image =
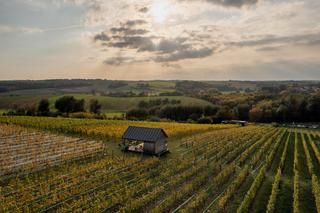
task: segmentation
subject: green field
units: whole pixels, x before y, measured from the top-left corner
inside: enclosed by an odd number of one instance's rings
[[[12,108],[13,105],[23,106],[24,105],[34,105],[42,99],[45,98],[53,100],[62,95],[74,95],[78,98],[84,98],[87,100],[93,98],[99,99],[103,105],[103,111],[108,111],[115,112],[124,111],[131,107],[135,107],[140,100],[146,100],[156,98],[156,97],[121,98],[107,96],[108,93],[118,93],[133,92],[137,94],[143,92],[145,92],[152,96],[157,96],[161,93],[166,92],[176,92],[176,81],[122,81],[123,86],[115,87],[111,87],[113,81],[88,81],[89,85],[88,86],[70,87],[48,88],[15,90],[7,92],[0,93],[0,109],[5,109]],[[256,83],[252,82],[237,82],[209,81],[210,84],[219,87],[226,85],[238,88],[255,88]],[[170,99],[176,99],[181,100],[183,104],[206,105],[209,103],[198,99],[181,96],[178,97],[168,97]],[[92,96],[94,90],[97,96]],[[141,85],[149,85],[145,87],[141,87]],[[167,98],[165,97],[158,97],[161,98]]]
[[[172,96],[150,97],[119,97],[97,96],[88,95],[76,94],[67,94],[69,95],[73,95],[75,98],[80,99],[85,99],[87,103],[88,102],[92,99],[97,99],[102,106],[103,111],[125,111],[131,108],[137,107],[138,103],[141,101],[146,101],[153,100],[161,98],[162,99],[168,98],[170,100],[180,100],[182,105],[189,105],[203,106],[210,105],[212,104],[206,101],[194,98],[183,96]],[[52,108],[53,107],[53,103],[61,96],[54,96],[49,99],[52,104]]]
[[[267,212],[299,212],[317,212],[320,206],[320,130],[275,128],[269,125],[251,125],[244,127],[233,126],[142,122],[86,120],[59,118],[0,117],[0,134],[8,136],[12,132],[7,141],[13,140],[14,146],[6,146],[7,152],[23,153],[16,144],[20,142],[14,139],[20,137],[34,141],[33,129],[28,129],[30,136],[17,126],[4,124],[2,122],[20,125],[62,134],[77,132],[76,136],[81,138],[82,143],[89,139],[97,140],[101,134],[106,135],[102,141],[106,146],[103,155],[100,151],[87,157],[46,166],[41,171],[33,172],[37,164],[25,168],[20,172],[2,175],[0,184],[1,188],[0,212],[81,212],[85,211],[94,212],[227,212]],[[117,152],[117,145],[123,132],[128,125],[138,125],[164,128],[169,133],[168,143],[171,154],[158,158],[137,154]],[[47,136],[57,141],[56,136]],[[26,157],[18,153],[17,157]],[[40,153],[48,151],[41,149]],[[67,155],[72,158],[72,152]],[[32,155],[34,159],[38,155]],[[5,161],[5,165],[11,161]],[[41,165],[45,165],[41,160]]]
[[[2,114],[7,112],[7,110],[5,109],[0,109],[0,115],[2,115]]]
[[[180,100],[182,105],[192,105],[201,106],[212,105],[209,102],[202,100],[190,97],[182,96],[172,96],[150,97],[119,97],[97,96],[82,94],[72,93],[70,94],[63,94],[66,95],[71,95],[78,99],[85,99],[86,102],[89,103],[90,99],[97,99],[101,103],[103,112],[122,112],[126,111],[131,108],[137,107],[138,103],[141,101],[145,101],[157,99],[161,98],[162,99],[168,98],[170,100]],[[43,98],[48,98],[51,104],[50,108],[54,111],[54,102],[63,95],[56,95],[51,96],[46,94],[36,96],[31,94],[27,95],[16,95],[0,95],[0,109],[7,109],[15,105],[29,105],[36,104]]]

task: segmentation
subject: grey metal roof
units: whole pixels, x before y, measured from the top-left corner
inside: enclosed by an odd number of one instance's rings
[[[132,140],[145,141],[152,142],[156,142],[159,138],[168,137],[164,130],[160,128],[149,128],[145,127],[129,126],[122,137],[124,139]]]

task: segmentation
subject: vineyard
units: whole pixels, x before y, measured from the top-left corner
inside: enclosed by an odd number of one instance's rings
[[[44,133],[39,131],[31,130],[25,128],[9,125],[4,125],[0,124],[0,175],[8,174],[24,170],[28,171],[34,169],[38,169],[57,164],[60,162],[97,154],[105,152],[105,144],[94,141],[68,137],[57,135]]]
[[[116,154],[97,155],[93,158],[82,158],[77,161],[66,162],[39,172],[19,173],[13,178],[2,178],[0,188],[0,212],[161,212],[315,212],[320,211],[320,131],[313,130],[276,128],[268,125],[251,125],[242,128],[234,126],[178,124],[165,123],[135,122],[135,125],[152,125],[165,128],[171,136],[179,136],[179,138],[169,142],[169,146],[174,147],[171,154],[165,158],[145,157],[138,155]],[[124,126],[128,126],[131,122],[119,121],[57,120],[53,122],[44,118],[34,118],[40,120],[27,122],[27,117],[18,118],[0,117],[1,122],[12,123],[24,126],[64,133],[76,133],[85,135],[98,134],[107,134],[118,137]],[[1,151],[1,157],[5,154]],[[195,134],[186,134],[191,132]]]
[[[39,129],[52,131],[60,133],[75,134],[94,136],[99,136],[107,138],[120,138],[128,126],[132,125],[137,126],[152,127],[163,128],[170,137],[175,136],[184,136],[185,134],[189,134],[206,131],[225,128],[232,128],[236,125],[208,125],[186,124],[180,124],[172,122],[148,122],[132,121],[110,120],[98,120],[76,119],[57,118],[41,117],[33,117],[32,119],[29,117],[12,117],[0,116],[0,122],[17,124],[26,127],[30,127]]]

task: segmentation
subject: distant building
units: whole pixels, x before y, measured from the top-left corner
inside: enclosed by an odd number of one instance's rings
[[[127,151],[157,155],[159,156],[167,152],[168,152],[168,148],[166,138],[168,137],[164,130],[160,128],[152,128],[132,126],[129,126],[127,130],[124,133],[122,137],[122,141],[121,146],[123,151]]]

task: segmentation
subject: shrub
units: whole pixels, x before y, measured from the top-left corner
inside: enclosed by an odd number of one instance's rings
[[[199,119],[198,122],[200,124],[211,124],[213,122],[211,118],[209,117],[203,117]]]

